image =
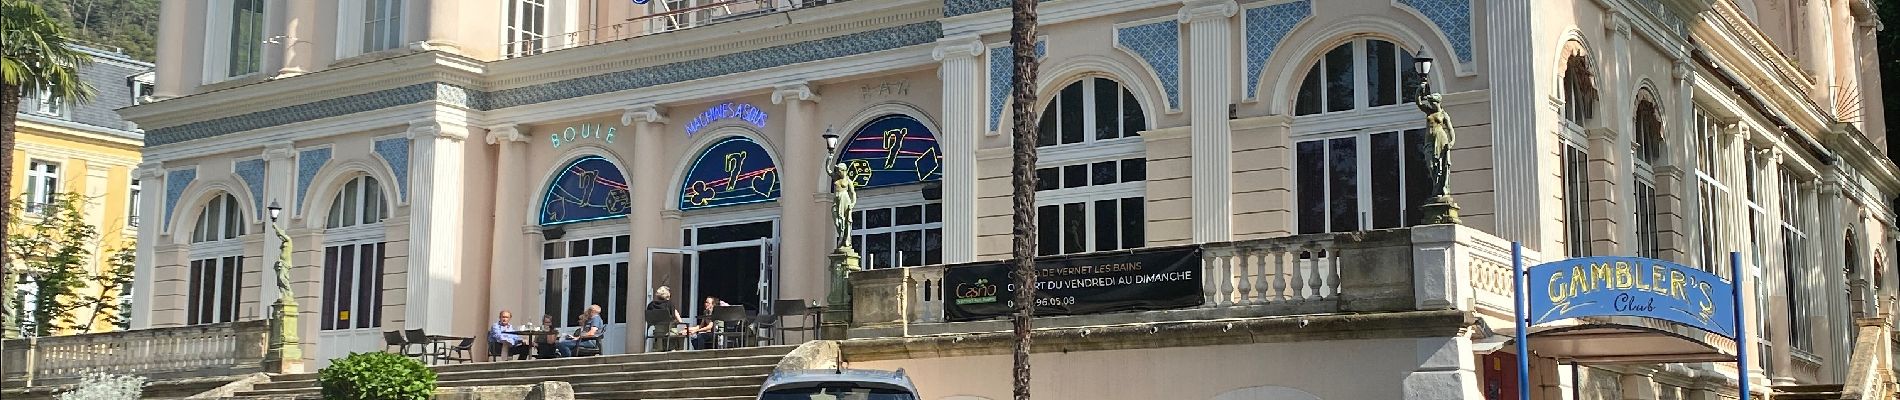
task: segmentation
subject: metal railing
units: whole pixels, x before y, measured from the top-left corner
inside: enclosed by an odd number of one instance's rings
[[[515,58],[668,32],[677,31],[729,21],[751,16],[782,12],[840,2],[844,0],[727,0],[670,10],[664,9],[665,0],[655,0],[653,4],[659,5],[662,9],[650,14],[626,19],[622,22],[604,26],[595,26],[562,34],[546,35],[527,33],[528,37],[505,41],[502,45],[502,58]]]

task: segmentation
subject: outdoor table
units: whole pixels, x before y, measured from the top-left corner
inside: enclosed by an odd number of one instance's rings
[[[531,339],[543,336],[551,336],[556,335],[560,332],[552,329],[548,329],[538,330],[528,329],[526,330],[519,330],[507,331],[503,333],[520,336],[529,340],[531,348],[539,348],[539,342]],[[504,345],[501,352],[503,359],[507,359],[510,355],[508,350],[512,347]],[[551,357],[553,355],[542,355]]]

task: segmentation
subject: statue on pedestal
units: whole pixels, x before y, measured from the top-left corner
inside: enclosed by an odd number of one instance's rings
[[[1455,132],[1450,117],[1444,108],[1442,95],[1431,92],[1428,81],[1421,77],[1417,90],[1418,96],[1417,105],[1426,115],[1426,131],[1427,139],[1421,143],[1420,151],[1425,161],[1425,170],[1430,179],[1430,196],[1422,207],[1423,216],[1422,224],[1455,224],[1460,222],[1457,211],[1458,207],[1449,194],[1449,152],[1455,141]]]
[[[302,371],[301,358],[301,343],[297,335],[298,328],[297,317],[299,309],[290,286],[289,272],[293,265],[292,260],[293,246],[290,238],[284,230],[276,224],[273,216],[272,226],[281,242],[279,256],[274,266],[279,296],[273,306],[274,310],[271,316],[271,335],[265,361],[267,369],[279,373],[294,373]]]

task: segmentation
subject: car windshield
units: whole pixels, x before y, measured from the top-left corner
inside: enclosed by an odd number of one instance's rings
[[[837,387],[808,387],[771,390],[760,396],[759,400],[917,400],[914,395],[902,390],[877,388]]]

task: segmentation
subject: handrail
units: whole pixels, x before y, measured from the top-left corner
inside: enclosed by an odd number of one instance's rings
[[[0,365],[6,366],[0,377],[10,382],[17,381],[32,385],[75,379],[87,372],[94,371],[162,378],[170,377],[220,376],[262,371],[262,363],[268,340],[268,320],[249,321],[102,333],[6,340],[4,354],[0,354]]]
[[[1841,398],[1846,399],[1873,400],[1893,400],[1896,378],[1890,367],[1894,361],[1893,356],[1889,351],[1891,332],[1888,328],[1884,318],[1864,318],[1857,321],[1859,332],[1851,354],[1849,367],[1844,384]]]

